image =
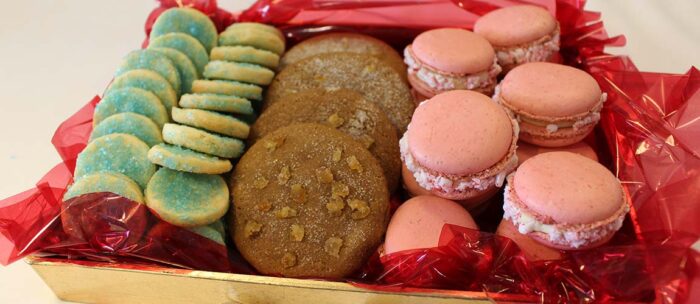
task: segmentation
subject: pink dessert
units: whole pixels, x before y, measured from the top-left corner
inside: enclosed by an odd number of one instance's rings
[[[509,220],[502,220],[497,229],[496,234],[510,239],[516,243],[528,260],[536,261],[545,260],[554,260],[561,259],[562,255],[560,251],[546,246],[538,242],[526,235],[519,233],[517,228]]]
[[[387,229],[384,247],[384,254],[390,254],[396,252],[407,250],[436,247],[438,245],[443,226],[446,224],[451,224],[473,229],[479,229],[469,213],[459,205],[452,201],[432,196],[418,196],[408,200],[399,207],[392,217]]]
[[[518,123],[510,117],[505,110],[486,96],[477,92],[462,90],[456,90],[443,93],[421,103],[416,110],[407,131],[400,141],[401,158],[419,186],[435,195],[452,200],[482,200],[484,193],[493,192],[493,188],[500,188],[507,174],[514,170],[517,165],[517,157],[515,153],[518,130]]]
[[[591,146],[583,142],[579,142],[572,145],[561,147],[555,148],[551,148],[541,147],[529,144],[525,142],[519,141],[516,151],[519,165],[520,165],[527,160],[539,154],[550,152],[554,152],[559,151],[569,152],[581,155],[591,159],[597,162],[598,158],[596,153]]]
[[[591,132],[600,119],[600,112],[607,97],[601,90],[595,79],[584,71],[564,65],[541,62],[534,62],[520,65],[508,73],[499,85],[493,98],[514,113],[520,124],[520,139],[531,144],[546,147],[560,147],[569,145],[579,142]]]
[[[417,36],[411,45],[408,45],[404,51],[404,60],[408,67],[408,79],[415,90],[422,95],[429,98],[443,91],[466,89],[478,91],[490,95],[496,84],[496,77],[502,71],[497,62],[493,48],[486,39],[467,30],[454,28],[443,28],[424,32]]]
[[[505,73],[518,65],[528,62],[552,61],[554,55],[559,52],[560,38],[559,23],[546,9],[531,5],[519,5],[506,7],[492,11],[478,19],[474,26],[474,32],[486,38],[494,47],[499,64]]]
[[[522,164],[515,173],[509,175],[504,195],[504,219],[511,221],[521,234],[525,234],[550,247],[565,250],[587,249],[601,245],[611,239],[615,232],[619,230],[629,209],[619,180],[602,165],[586,157],[568,152],[551,152],[534,156]]]

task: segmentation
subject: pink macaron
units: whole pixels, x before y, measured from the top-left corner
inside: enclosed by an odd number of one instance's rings
[[[527,259],[532,261],[549,260],[557,260],[562,258],[562,253],[558,250],[544,245],[526,235],[521,234],[511,221],[503,219],[499,225],[495,234],[501,236],[508,238],[515,242]]]
[[[474,32],[486,38],[494,47],[499,64],[506,72],[523,63],[531,62],[552,61],[559,50],[560,40],[560,32],[558,22],[550,12],[543,8],[532,5],[517,5],[502,8],[492,11],[478,19],[474,26]]]
[[[458,204],[452,201],[433,196],[417,196],[406,201],[398,208],[392,217],[387,229],[384,247],[384,253],[389,254],[401,251],[416,249],[437,247],[444,224],[451,224],[473,229],[478,229],[478,227],[468,212]]]
[[[514,113],[520,124],[520,139],[531,144],[546,147],[560,147],[570,145],[580,141],[592,131],[600,119],[600,112],[606,99],[607,95],[603,93],[594,78],[584,71],[565,65],[541,62],[534,62],[520,65],[508,73],[498,87],[494,99]]]
[[[515,152],[518,130],[518,123],[509,116],[506,110],[481,93],[464,90],[454,90],[437,95],[421,103],[416,109],[406,132],[400,141],[401,157],[405,166],[420,187],[439,197],[455,200],[483,199],[483,194],[502,186],[505,178],[517,165],[517,158]]]
[[[584,142],[579,142],[568,146],[553,148],[541,147],[529,144],[525,142],[519,141],[516,151],[518,157],[518,161],[519,165],[520,165],[527,160],[535,156],[543,153],[554,152],[558,151],[569,152],[581,155],[591,159],[598,162],[598,158],[596,153],[591,146]]]
[[[424,32],[417,36],[413,42],[404,49],[404,60],[408,67],[408,80],[416,91],[425,97],[429,98],[441,92],[452,90],[473,90],[491,95],[496,84],[496,78],[501,71],[496,59],[495,53],[493,48],[486,39],[467,30],[454,28],[442,28]]]
[[[525,234],[545,245],[554,248],[566,250],[588,249],[601,245],[610,240],[616,231],[620,229],[629,208],[619,180],[602,165],[586,157],[568,152],[550,152],[535,156],[524,162],[515,173],[509,175],[504,195],[504,219],[510,220],[518,229],[521,234]]]

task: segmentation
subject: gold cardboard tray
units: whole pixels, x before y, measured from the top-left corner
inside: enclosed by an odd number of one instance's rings
[[[418,304],[493,303],[484,292],[417,289],[404,289],[399,292],[388,292],[359,288],[347,283],[211,272],[125,264],[113,264],[85,261],[73,261],[65,259],[30,257],[26,260],[61,300],[88,303],[166,303],[170,304],[185,303],[305,303],[405,303]],[[491,294],[492,298],[502,303],[516,303],[531,302],[536,299],[514,295],[503,295]]]

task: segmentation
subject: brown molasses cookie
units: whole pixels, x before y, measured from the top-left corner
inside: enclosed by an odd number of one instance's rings
[[[376,159],[359,143],[341,132],[319,124],[295,124],[274,131],[255,143],[240,160],[232,176],[232,193],[234,213],[231,231],[236,245],[243,257],[262,273],[295,277],[341,278],[355,272],[377,248],[386,230],[389,201],[389,195],[381,168]]]
[[[268,89],[264,106],[267,107],[284,99],[291,94],[311,89],[322,89],[331,90],[343,88],[354,90],[361,93],[365,99],[378,105],[385,113],[400,134],[404,133],[414,110],[413,98],[407,85],[398,73],[385,62],[373,56],[349,53],[328,53],[307,58],[285,68],[275,78]]]
[[[351,90],[342,89],[334,91],[310,90],[288,96],[284,100],[269,107],[258,119],[251,129],[248,141],[251,145],[260,138],[282,127],[296,123],[319,123],[335,128],[342,132],[351,136],[362,144],[376,157],[383,169],[390,191],[395,190],[398,184],[401,167],[398,139],[395,129],[384,113],[374,104],[363,99],[360,94]]]

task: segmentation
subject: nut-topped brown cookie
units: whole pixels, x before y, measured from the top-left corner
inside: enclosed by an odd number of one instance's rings
[[[319,89],[317,90],[310,90],[291,95],[284,100],[269,107],[258,119],[252,127],[248,140],[251,145],[259,139],[273,131],[285,126],[296,123],[317,123],[329,126],[349,135],[361,143],[376,157],[383,169],[391,193],[397,188],[401,167],[398,139],[395,129],[387,117],[375,104],[365,100],[360,94],[352,90],[344,89],[329,91]]]
[[[240,160],[232,176],[232,193],[234,213],[231,231],[236,245],[243,257],[262,273],[296,277],[341,278],[357,270],[376,249],[385,233],[389,203],[389,195],[382,170],[376,159],[359,143],[341,132],[319,124],[294,124],[277,130],[260,139]]]
[[[290,65],[281,71],[272,82],[268,89],[264,106],[265,108],[284,99],[291,94],[311,89],[322,89],[331,90],[343,88],[354,90],[361,93],[365,99],[378,105],[385,113],[400,134],[404,133],[414,111],[413,97],[408,86],[397,72],[385,62],[371,55],[350,53],[329,53],[310,57]]]

